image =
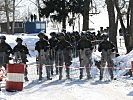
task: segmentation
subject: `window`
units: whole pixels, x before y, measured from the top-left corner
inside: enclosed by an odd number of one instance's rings
[[[36,23],[36,29],[46,29],[45,23]]]
[[[45,23],[41,23],[41,29],[45,29]]]
[[[15,28],[23,28],[23,23],[15,23]]]
[[[40,23],[36,23],[36,29],[41,29],[41,27]]]

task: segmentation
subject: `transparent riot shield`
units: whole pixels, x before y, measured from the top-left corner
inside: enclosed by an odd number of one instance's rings
[[[20,51],[16,52],[14,54],[14,62],[17,63],[22,63],[22,60]]]

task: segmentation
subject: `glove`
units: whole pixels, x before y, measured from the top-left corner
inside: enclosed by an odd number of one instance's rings
[[[116,50],[114,48],[110,51],[114,52]]]

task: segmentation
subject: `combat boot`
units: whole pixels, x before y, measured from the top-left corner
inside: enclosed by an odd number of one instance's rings
[[[70,79],[70,75],[66,75],[67,79]]]
[[[103,71],[105,70],[101,69],[100,70],[100,76],[99,80],[102,80],[103,78]]]
[[[56,68],[56,75],[58,75],[58,68]]]
[[[79,79],[82,79],[83,77],[83,75],[81,75],[80,74]]]
[[[42,75],[39,75],[39,80],[42,80]]]
[[[93,79],[92,78],[91,76],[87,76],[88,81],[89,79]]]
[[[52,78],[48,77],[47,76],[47,80],[52,80]]]
[[[62,80],[62,75],[60,75],[59,78],[59,80]]]
[[[103,78],[104,77],[100,76],[99,80],[102,80]]]
[[[79,80],[80,79],[84,78],[83,77],[83,69],[81,67],[80,72]]]

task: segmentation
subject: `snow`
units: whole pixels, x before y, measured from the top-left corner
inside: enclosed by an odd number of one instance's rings
[[[16,45],[15,38],[20,37],[24,39],[23,44],[27,43],[26,44],[27,46],[30,51],[30,56],[28,56],[28,74],[29,82],[24,82],[24,88],[22,91],[12,92],[7,92],[4,87],[2,89],[2,91],[0,91],[0,100],[133,100],[133,79],[128,76],[122,76],[122,74],[126,71],[124,70],[118,70],[114,71],[115,77],[118,79],[116,80],[109,81],[110,77],[108,73],[107,69],[105,69],[104,74],[104,79],[101,81],[99,81],[99,71],[94,64],[93,65],[91,71],[92,77],[94,77],[90,80],[86,80],[85,73],[83,79],[84,80],[79,80],[79,70],[78,68],[74,68],[73,66],[79,66],[79,63],[78,58],[73,59],[73,64],[70,66],[73,67],[71,70],[71,76],[72,80],[66,80],[65,73],[65,69],[64,71],[63,78],[62,80],[58,80],[58,74],[57,76],[55,75],[51,77],[54,79],[47,81],[45,77],[46,75],[44,72],[43,75],[44,79],[41,81],[38,80],[38,76],[36,72],[35,58],[38,52],[34,51],[34,46],[38,38],[36,35],[18,34],[16,35],[5,35],[7,39],[6,42],[10,44],[12,48]],[[123,37],[119,36],[118,38],[117,36],[118,47],[118,51],[121,55],[118,57],[113,59],[115,63],[115,68],[130,68],[131,66],[131,61],[133,61],[133,51],[129,52],[131,53],[126,54],[126,50],[124,44]],[[102,26],[105,28],[108,26],[108,15],[106,10],[104,8],[104,12],[103,12],[98,15],[94,16],[90,16],[90,27],[99,30],[99,27]],[[25,6],[25,9],[19,8],[17,8],[17,10],[21,9],[21,12],[18,11],[19,14],[18,19],[22,14],[24,17],[31,14],[38,13],[34,4],[27,0],[24,0],[20,5]],[[93,63],[95,61],[94,60],[100,60],[101,53],[97,51],[93,52]],[[59,32],[57,29],[50,29],[51,27],[47,29],[47,34],[50,38],[49,33],[53,31]],[[75,30],[78,31],[78,18],[76,21],[76,25]],[[72,27],[67,26],[67,31],[72,31]],[[80,28],[82,28],[82,16],[80,20],[81,22]],[[5,86],[5,82],[4,79],[1,86]],[[122,40],[121,43],[122,43],[120,46],[120,39]],[[103,2],[101,6],[105,4]],[[61,31],[61,27],[60,29],[59,31]],[[45,68],[44,71],[45,73]]]
[[[28,69],[29,75],[28,74],[29,80],[29,82],[24,82],[24,87],[23,91],[13,92],[7,92],[4,87],[0,93],[0,100],[99,100],[133,100],[133,87],[132,78],[127,77],[129,76],[124,77],[119,75],[118,79],[116,80],[109,81],[110,77],[108,73],[107,69],[105,69],[104,76],[104,80],[100,81],[99,80],[99,70],[93,65],[91,72],[93,79],[89,80],[86,80],[85,73],[83,80],[78,80],[79,74],[79,69],[77,68],[72,68],[71,70],[71,74],[72,80],[66,80],[65,74],[65,70],[64,73],[63,78],[62,80],[58,80],[58,76],[55,75],[51,78],[53,78],[53,80],[47,81],[45,77],[47,75],[43,74],[44,78],[42,81],[38,81],[38,77],[36,74],[36,66],[34,65],[29,65]],[[38,37],[34,35],[32,36],[18,34],[20,35],[6,35],[7,38],[6,42],[10,44],[13,48],[16,44],[15,40],[17,37],[21,37],[24,41],[23,40],[24,45],[26,43],[30,51],[31,58],[30,56],[28,56],[28,60],[29,60],[28,64],[34,64],[35,62],[35,56],[37,55],[37,51],[33,51],[34,49],[35,42],[38,41]],[[130,52],[130,53],[126,55],[122,55],[116,58],[114,58],[114,61],[117,67],[126,67],[130,68],[131,66],[131,61],[133,61],[133,51]],[[93,60],[100,60],[100,52],[96,51],[97,52],[93,52]],[[77,64],[78,65],[79,65],[78,58],[74,58],[76,59],[73,59],[73,66]],[[116,77],[118,73],[121,73],[118,71],[115,72]],[[5,80],[2,85],[4,86]]]

